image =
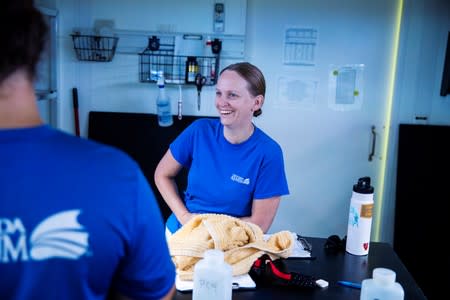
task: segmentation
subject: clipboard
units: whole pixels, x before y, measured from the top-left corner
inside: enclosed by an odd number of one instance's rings
[[[233,276],[232,281],[232,289],[235,290],[255,289],[256,285],[252,278],[251,278],[249,274],[243,274],[245,275]],[[176,289],[181,292],[192,292],[194,283],[192,282],[194,281],[181,280],[177,274],[175,285],[176,285]]]

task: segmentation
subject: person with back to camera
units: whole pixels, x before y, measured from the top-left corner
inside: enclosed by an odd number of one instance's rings
[[[216,87],[215,105],[221,120],[210,118],[198,119],[189,126],[174,140],[156,168],[154,177],[158,190],[172,211],[166,223],[166,236],[170,236],[190,220],[195,214],[206,213],[226,214],[256,224],[266,233],[274,220],[281,196],[289,193],[284,167],[282,150],[278,143],[253,124],[252,118],[260,115],[265,98],[265,80],[261,71],[255,66],[247,62],[240,62],[228,66],[221,71]],[[174,180],[177,174],[184,167],[189,168],[187,189],[182,200]]]
[[[170,299],[174,293],[175,267],[171,259],[164,233],[164,224],[155,198],[146,179],[137,164],[124,153],[111,147],[73,136],[45,125],[40,117],[33,84],[36,74],[36,67],[44,47],[48,29],[42,15],[33,5],[33,0],[7,0],[0,3],[0,19],[7,25],[0,28],[0,130],[0,296],[1,300],[44,299],[82,300],[87,299]]]

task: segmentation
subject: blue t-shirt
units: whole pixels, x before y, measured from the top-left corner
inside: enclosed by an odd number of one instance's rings
[[[146,179],[137,164],[124,153],[111,147],[73,136],[44,125],[32,128],[0,130],[0,299],[104,299],[111,287],[123,294],[134,299],[158,299],[168,293],[175,280],[175,268],[170,257],[164,234],[164,224],[155,198]]]
[[[285,195],[289,193],[284,167],[282,149],[274,140],[257,127],[249,139],[239,144],[232,144],[226,140],[223,134],[223,126],[218,119],[204,118],[195,121],[178,136],[170,146],[171,153],[180,164],[189,169],[187,187],[184,198],[187,209],[193,213],[222,213],[237,217],[251,216],[252,201],[256,200]],[[172,213],[166,224],[170,232],[175,232],[181,225]]]

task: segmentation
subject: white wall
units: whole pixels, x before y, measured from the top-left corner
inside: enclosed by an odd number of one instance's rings
[[[58,127],[69,132],[74,132],[71,88],[77,86],[79,94],[81,132],[84,137],[87,133],[87,123],[88,111],[97,110],[155,113],[156,88],[149,84],[138,82],[138,56],[117,53],[112,62],[106,63],[81,62],[76,59],[70,34],[74,28],[92,26],[96,17],[108,19],[116,15],[116,28],[141,30],[141,24],[147,30],[156,30],[162,24],[173,24],[160,18],[164,15],[155,9],[157,1],[134,0],[126,2],[126,11],[121,1],[116,0],[114,6],[111,1],[101,0],[92,1],[86,0],[45,0],[37,1],[58,9],[60,22],[59,35],[59,80]],[[383,213],[388,216],[382,235],[382,240],[392,241],[392,219],[395,207],[395,178],[397,126],[400,122],[415,123],[415,115],[427,115],[429,124],[450,124],[450,97],[440,97],[439,93],[447,33],[450,29],[449,20],[449,2],[445,0],[405,0],[400,52],[392,118],[385,197],[389,199]],[[202,111],[196,112],[196,92],[194,87],[184,88],[183,93],[185,114],[212,115],[216,114],[213,104],[214,87],[204,87],[202,94]],[[289,139],[289,130],[285,129],[286,124],[291,125],[292,130],[297,130],[299,124],[294,118],[284,119],[281,126],[278,118],[270,118],[270,112],[266,111],[264,121],[259,121],[265,130],[284,141]],[[186,21],[183,30],[195,32],[200,29],[203,23],[211,24],[210,14],[206,12],[205,19],[178,16],[177,21]],[[330,154],[330,149],[323,147],[319,144],[314,146],[315,151],[310,151],[310,162],[325,163],[323,158]],[[240,8],[236,3],[246,3],[246,0],[226,0],[227,8],[241,9],[249,15],[253,11],[245,11],[258,5],[258,0],[248,0],[248,6]],[[226,28],[236,34],[248,33],[243,21],[245,17],[226,21],[236,27]],[[286,159],[290,166],[296,166],[303,157],[291,147],[285,150]],[[299,218],[309,218],[313,220],[320,211],[329,209],[318,204],[316,212],[310,210],[307,216],[298,211]],[[315,18],[323,22],[327,15],[318,11],[307,20],[300,20],[306,25],[314,23]],[[333,229],[322,231],[309,228],[303,234],[322,235],[331,234]],[[333,138],[318,128],[317,134],[323,134],[323,145],[328,145]],[[271,47],[264,44],[253,44],[249,39],[247,47],[258,51],[258,47]],[[175,100],[178,96],[178,88],[169,88],[169,95]],[[336,42],[351,42],[352,33],[356,28],[347,28],[349,41],[337,40]],[[368,51],[374,51],[369,36],[367,42]],[[335,53],[343,62],[346,58],[346,53]],[[292,178],[292,182],[301,186],[302,182],[298,182],[298,178]],[[302,1],[306,8],[313,4],[308,1]],[[176,111],[176,100],[172,102],[172,110]],[[324,5],[323,11],[327,11],[330,5]],[[195,0],[193,4],[198,5],[202,0]],[[360,0],[354,0],[355,4],[362,5]],[[333,49],[322,49],[331,52],[327,55],[332,55]],[[215,1],[205,0],[210,6]],[[111,9],[101,10],[102,5]],[[296,147],[304,147],[303,141]],[[319,222],[315,225],[318,228],[323,225]],[[261,35],[270,34],[264,30]],[[337,177],[341,170],[335,170]],[[165,4],[161,9],[169,9]],[[350,185],[342,188],[350,190]],[[333,141],[339,144],[346,141]],[[270,25],[270,13],[267,21]]]
[[[398,123],[446,125],[450,124],[450,96],[442,97],[440,91],[448,33],[450,29],[450,2],[443,0],[434,0],[428,1],[423,0],[419,1],[406,1],[405,6],[405,16],[403,25],[397,82],[397,90],[395,118]],[[429,121],[418,121],[415,117],[426,117]]]
[[[371,125],[377,125],[380,135],[384,134],[382,127],[386,118],[384,114],[388,96],[389,75],[395,19],[396,1],[306,1],[284,0],[279,1],[257,0],[248,2],[247,27],[247,54],[250,60],[262,68],[266,76],[268,87],[264,114],[256,122],[280,143],[285,152],[287,173],[292,194],[283,198],[273,229],[290,228],[307,235],[327,236],[333,234],[345,235],[347,230],[349,202],[353,185],[359,177],[370,175],[376,192],[376,198],[380,194],[378,172],[382,159],[377,158],[368,163]],[[329,107],[329,71],[332,64],[364,64],[364,102],[358,110],[339,110]],[[282,64],[284,30],[289,27],[314,28],[318,30],[315,65],[310,67]],[[293,102],[289,105],[275,105],[280,98],[278,81],[282,76],[316,82],[317,86],[312,103],[308,106]],[[376,201],[377,207],[381,201]]]

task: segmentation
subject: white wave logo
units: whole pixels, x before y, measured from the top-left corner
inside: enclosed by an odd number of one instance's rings
[[[235,174],[231,174],[233,175],[229,178],[233,181],[237,182],[241,184],[249,185],[250,183],[250,179],[248,178],[244,178],[238,175]]]
[[[77,222],[77,217],[81,211],[78,210],[73,210],[56,214],[47,218],[37,226],[31,235],[30,239],[31,247],[30,255],[33,260],[41,260],[56,257],[71,259],[76,259],[82,255],[85,254],[88,248],[88,233],[83,231],[83,227]]]
[[[26,261],[30,259],[36,261],[54,258],[61,258],[74,260],[85,254],[89,248],[88,240],[89,234],[85,231],[83,226],[78,223],[77,218],[81,210],[71,210],[55,214],[43,220],[33,231],[29,239],[30,247],[30,252],[27,251],[26,236],[26,231],[20,219],[16,218],[14,220],[4,219],[0,219],[0,262],[6,263],[12,261]],[[19,238],[12,238],[17,235]]]

